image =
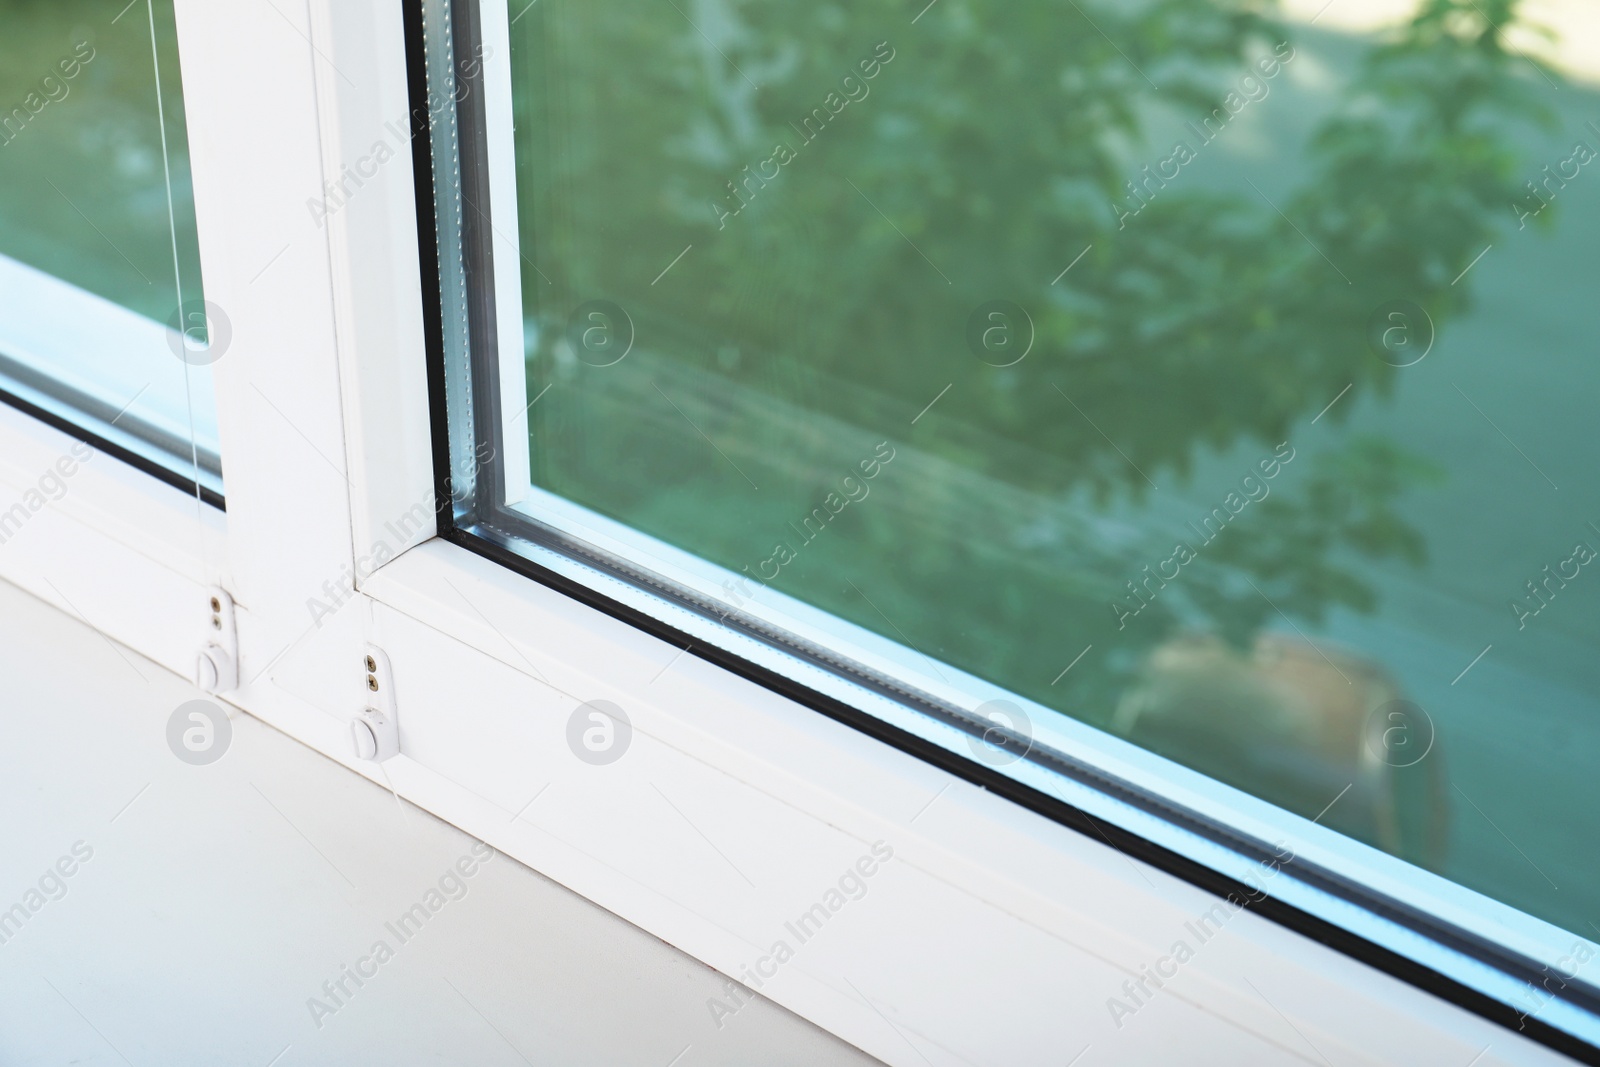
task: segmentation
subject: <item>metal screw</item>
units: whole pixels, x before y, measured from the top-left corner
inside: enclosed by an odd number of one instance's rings
[[[369,673],[375,673],[376,669],[376,665],[375,658],[369,655],[365,657],[365,664],[366,668]]]
[[[220,612],[220,600],[214,596],[210,601],[210,605],[213,612],[216,613]]]
[[[373,676],[369,676],[367,680],[368,687],[370,691],[378,691],[379,687],[378,680]]]
[[[222,624],[219,616],[213,616],[213,628],[217,630],[222,630]]]

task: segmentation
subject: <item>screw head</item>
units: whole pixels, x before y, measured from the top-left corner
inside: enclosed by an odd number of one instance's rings
[[[379,684],[375,677],[369,675],[367,679],[367,684],[370,691],[378,692]]]
[[[210,600],[211,610],[215,613],[219,613],[221,607],[219,598],[213,597]]]
[[[365,657],[365,664],[366,670],[370,673],[375,673],[377,665],[374,657],[369,655]]]

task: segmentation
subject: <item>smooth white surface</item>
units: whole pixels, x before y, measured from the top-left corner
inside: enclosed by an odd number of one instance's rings
[[[44,871],[81,841],[93,854],[0,949],[0,1063],[9,1067],[68,1064],[263,1065],[449,1064],[652,1065],[866,1065],[871,1059],[762,999],[751,1002],[717,1028],[706,1001],[725,996],[722,976],[502,855],[485,862],[404,944],[385,927],[428,893],[476,841],[251,718],[234,712],[232,742],[220,762],[187,766],[166,748],[166,720],[179,705],[203,695],[133,651],[111,647],[91,630],[7,584],[0,584],[0,665],[5,743],[0,749],[0,808],[7,816],[0,858],[0,911],[19,901]],[[307,1001],[383,939],[395,954],[317,1026]]]

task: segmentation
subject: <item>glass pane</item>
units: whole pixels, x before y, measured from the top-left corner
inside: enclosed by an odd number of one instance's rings
[[[1590,457],[1599,374],[1590,327],[1600,180],[1589,173],[1600,147],[1600,55],[1588,6],[1548,0],[1534,25],[1517,0],[1307,2],[947,0],[930,5],[622,1],[510,7],[533,484],[750,578],[727,591],[734,602],[764,584],[1586,936],[1600,910],[1600,868],[1586,843],[1599,836],[1600,580],[1600,477]]]
[[[208,314],[202,293],[172,0],[139,0],[123,5],[95,0],[0,0],[0,281],[0,388],[150,457],[210,490],[221,489],[210,364],[225,346],[209,344],[225,327]]]

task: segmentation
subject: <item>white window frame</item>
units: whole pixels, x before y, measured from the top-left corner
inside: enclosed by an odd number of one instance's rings
[[[222,585],[237,602],[242,685],[225,699],[729,975],[740,976],[878,840],[895,850],[862,897],[760,985],[760,993],[890,1064],[1066,1064],[1088,1046],[1087,1063],[1220,1063],[1544,1064],[1570,1062],[1543,1045],[1251,911],[1240,911],[1133,1016],[1114,1024],[1108,1004],[1219,901],[1209,892],[918,759],[433,535],[434,466],[412,158],[394,131],[408,122],[408,75],[401,5],[370,0],[313,0],[301,7],[176,0],[205,294],[232,320],[232,347],[214,364],[227,515],[107,456],[83,465],[65,494],[0,547],[0,575],[174,670],[188,675],[207,633],[209,588]],[[354,758],[347,726],[365,702],[360,660],[369,641],[392,662],[403,754],[380,765]],[[29,488],[73,443],[72,437],[0,405],[0,501]],[[578,762],[564,741],[576,705],[599,698],[624,706],[636,731],[628,755],[606,768]],[[351,173],[362,185],[321,223],[311,208]],[[708,1004],[705,1040],[718,1029]]]

